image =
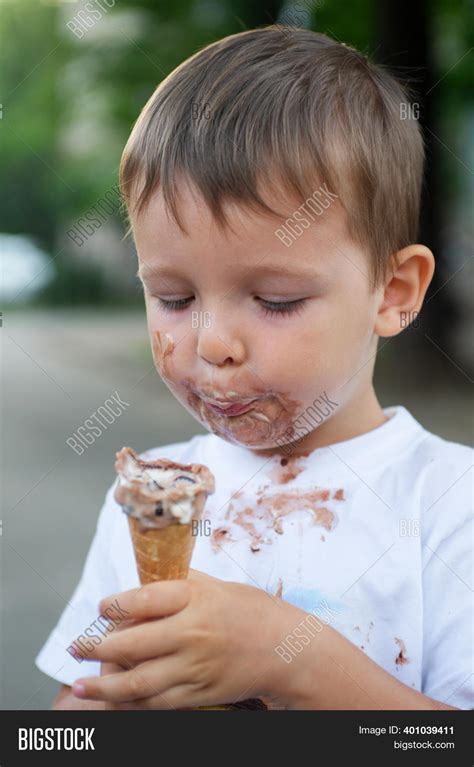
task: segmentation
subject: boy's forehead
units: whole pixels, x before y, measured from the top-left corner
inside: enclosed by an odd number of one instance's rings
[[[180,186],[176,201],[180,217],[186,231],[183,232],[168,210],[163,193],[159,187],[152,195],[149,202],[138,220],[134,223],[134,231],[145,237],[165,237],[174,239],[193,240],[196,233],[214,238],[232,239],[237,233],[240,238],[247,238],[250,230],[275,231],[278,226],[278,218],[264,215],[263,211],[253,211],[243,203],[229,200],[221,203],[229,226],[220,227],[215,217],[201,194],[195,189],[186,184]],[[291,215],[292,205],[287,200],[286,205],[288,209],[287,216]]]
[[[153,193],[147,206],[134,222],[133,231],[141,263],[140,274],[146,276],[148,263],[154,269],[159,261],[164,265],[190,259],[199,254],[217,258],[221,261],[228,261],[242,269],[261,266],[263,270],[304,277],[308,267],[326,272],[330,270],[330,253],[333,248],[347,247],[346,220],[341,206],[334,205],[317,218],[313,216],[305,230],[288,245],[277,235],[282,226],[297,225],[298,216],[293,217],[301,203],[283,196],[274,197],[268,196],[265,201],[283,216],[277,216],[257,210],[252,210],[247,206],[234,201],[224,202],[223,206],[228,226],[220,227],[205,201],[197,192],[185,186],[180,192],[178,209],[185,231],[183,232],[168,210],[162,193],[159,188]]]

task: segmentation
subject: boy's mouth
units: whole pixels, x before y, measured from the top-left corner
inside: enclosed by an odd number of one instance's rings
[[[249,411],[253,406],[256,400],[250,402],[245,404],[234,403],[230,404],[224,404],[218,405],[205,400],[204,401],[206,406],[214,412],[220,415],[231,416],[237,416]]]
[[[241,398],[233,397],[226,399],[207,396],[195,390],[194,392],[209,410],[219,415],[230,416],[237,416],[251,410],[258,398]]]

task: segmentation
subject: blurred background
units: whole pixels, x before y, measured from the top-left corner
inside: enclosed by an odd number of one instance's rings
[[[398,337],[381,344],[375,380],[383,405],[404,404],[429,429],[458,442],[471,443],[473,363],[471,349],[474,320],[473,290],[473,199],[474,129],[472,46],[472,2],[468,0],[302,0],[290,2],[255,0],[97,0],[1,0],[0,29],[3,63],[0,76],[0,164],[3,194],[0,209],[0,247],[3,259],[0,292],[3,362],[3,469],[4,505],[0,527],[3,576],[1,625],[2,708],[47,709],[58,686],[34,667],[34,658],[57,620],[78,581],[105,492],[113,480],[114,452],[126,443],[138,450],[187,439],[202,430],[174,399],[155,373],[148,344],[133,243],[126,238],[116,180],[120,155],[135,119],[158,83],[185,58],[203,46],[223,36],[270,23],[311,28],[354,46],[389,68],[414,89],[413,106],[424,128],[428,159],[420,240],[434,250],[438,270],[419,320]],[[129,406],[81,455],[66,445],[66,440],[116,392]]]

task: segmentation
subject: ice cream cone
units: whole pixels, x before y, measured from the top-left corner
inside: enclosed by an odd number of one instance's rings
[[[142,527],[139,519],[129,515],[128,521],[141,585],[152,582],[161,580],[184,579],[188,577],[190,563],[196,538],[193,528],[193,522],[186,524],[174,524],[161,528],[150,528]],[[203,494],[195,497],[193,504],[193,521],[200,518],[206,498]]]
[[[164,459],[153,462],[142,461],[130,448],[123,448],[117,455],[116,469],[119,476],[119,483],[115,492],[115,498],[127,514],[140,583],[144,585],[155,581],[187,578],[199,524],[208,495],[214,492],[214,477],[207,467],[199,464],[180,464]],[[249,700],[238,703],[202,707],[193,710],[229,710],[243,708],[267,708],[262,701]],[[173,480],[166,485],[164,472],[169,472]],[[193,478],[192,483],[188,486],[176,483]]]

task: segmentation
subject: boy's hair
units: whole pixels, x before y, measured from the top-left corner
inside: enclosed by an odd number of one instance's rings
[[[140,114],[124,150],[120,168],[120,185],[131,220],[142,211],[159,185],[168,209],[181,229],[185,231],[179,212],[179,182],[186,179],[203,196],[219,226],[228,225],[222,203],[234,201],[260,211],[282,214],[269,207],[261,190],[279,189],[293,194],[303,202],[324,182],[338,196],[347,216],[349,234],[371,254],[371,275],[374,286],[383,279],[396,251],[416,241],[423,170],[424,152],[422,134],[410,108],[406,91],[390,73],[368,61],[362,54],[317,32],[274,25],[232,35],[209,45],[181,64],[158,86]]]

